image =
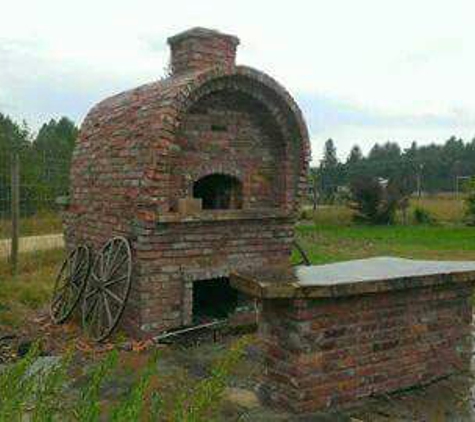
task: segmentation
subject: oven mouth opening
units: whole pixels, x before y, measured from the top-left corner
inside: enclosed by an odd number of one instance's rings
[[[235,177],[224,174],[216,174],[208,175],[196,181],[193,186],[193,197],[202,199],[202,209],[207,210],[241,209],[243,200],[242,187],[241,181]]]
[[[238,291],[231,286],[228,277],[216,278],[218,279],[202,280],[193,282],[193,300],[192,304],[193,320],[194,323],[206,323],[218,319],[222,319],[226,318],[235,312],[238,306],[239,296]]]

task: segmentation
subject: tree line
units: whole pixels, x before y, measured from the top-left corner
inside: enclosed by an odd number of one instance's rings
[[[14,155],[18,156],[20,164],[20,188],[21,210],[24,215],[30,215],[43,209],[50,209],[55,207],[55,200],[57,196],[67,193],[69,182],[69,171],[72,154],[78,133],[78,129],[74,122],[66,117],[51,120],[43,124],[36,134],[31,131],[26,124],[16,122],[8,116],[0,113],[0,217],[9,215],[10,207],[10,169]]]
[[[460,138],[452,137],[443,144],[419,145],[415,141],[408,149],[402,149],[396,142],[376,143],[365,156],[359,146],[355,145],[344,162],[339,159],[334,141],[330,139],[325,142],[323,157],[318,167],[311,168],[311,182],[320,200],[332,200],[341,189],[349,188],[354,181],[362,178],[371,179],[397,180],[404,185],[404,191],[443,192],[455,191],[458,180],[475,175],[475,138],[469,143]],[[16,122],[8,116],[0,113],[0,217],[10,210],[10,164],[14,153],[20,157],[22,211],[30,215],[42,208],[52,208],[57,196],[66,194],[68,190],[70,163],[76,139],[79,131],[74,122],[66,117],[51,120],[43,124],[37,133],[33,133],[26,124]]]
[[[408,149],[402,149],[397,143],[389,142],[383,144],[377,143],[373,146],[367,155],[363,154],[361,148],[357,145],[353,146],[350,153],[345,161],[339,161],[335,144],[331,138],[325,142],[323,157],[318,167],[311,169],[312,175],[312,183],[322,199],[330,200],[336,196],[339,190],[351,185],[355,180],[363,178],[370,179],[399,180],[411,192],[419,191],[430,193],[456,191],[458,182],[475,174],[475,138],[469,143],[460,138],[452,137],[443,144],[433,144],[421,146],[414,142]]]

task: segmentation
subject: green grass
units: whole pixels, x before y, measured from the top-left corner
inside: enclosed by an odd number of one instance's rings
[[[18,275],[14,278],[11,274],[9,264],[4,260],[0,260],[0,325],[16,328],[26,321],[29,315],[34,311],[46,305],[50,297],[53,286],[54,280],[60,264],[64,257],[64,251],[59,249],[57,250],[43,251],[35,253],[24,254],[20,254]]]
[[[412,198],[411,203],[410,214],[416,206],[429,212],[437,220],[443,223],[461,223],[464,219],[465,207],[462,195],[458,198],[453,194],[438,195],[435,195],[418,198]]]
[[[410,199],[410,205],[407,212],[408,224],[414,223],[413,213],[417,207],[426,211],[440,224],[463,224],[465,216],[465,206],[462,194],[459,198],[454,194],[445,194],[430,195],[420,198],[414,197]],[[327,205],[319,206],[314,213],[311,206],[306,205],[301,213],[301,219],[306,220],[312,220],[317,224],[326,225],[330,224],[337,225],[352,225],[352,210],[347,206],[343,204],[337,205]],[[400,225],[404,222],[402,213],[398,212],[396,219]]]
[[[26,357],[15,362],[0,372],[0,422],[27,420],[42,422],[58,420],[88,422],[106,420],[117,422],[139,421],[188,422],[205,422],[217,419],[231,377],[243,359],[247,348],[252,339],[248,337],[243,337],[235,341],[214,360],[209,369],[207,376],[198,378],[186,371],[175,374],[170,378],[163,378],[162,361],[160,352],[154,353],[138,366],[127,378],[127,388],[114,388],[113,392],[110,386],[118,386],[117,381],[124,373],[120,351],[113,350],[101,359],[91,362],[84,359],[75,359],[73,350],[67,353],[53,366],[35,369],[34,364],[41,351],[41,344],[37,342]]]
[[[29,236],[47,234],[58,233],[62,232],[62,222],[59,213],[51,212],[42,212],[33,216],[20,218],[20,236]],[[11,234],[11,219],[0,218],[0,239],[8,238]]]
[[[471,260],[475,260],[475,231],[472,227],[430,226],[387,226],[327,225],[303,223],[297,227],[298,237],[303,247],[307,250],[312,263],[324,263],[375,256],[388,255],[422,259]]]

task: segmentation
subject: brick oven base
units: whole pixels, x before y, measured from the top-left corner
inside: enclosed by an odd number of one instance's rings
[[[441,285],[344,297],[313,299],[263,299],[259,328],[264,350],[266,370],[262,391],[270,402],[298,413],[312,412],[336,406],[351,405],[366,397],[390,392],[430,382],[453,373],[469,369],[471,346],[470,333],[472,316],[471,303],[472,285],[468,283],[452,283]]]

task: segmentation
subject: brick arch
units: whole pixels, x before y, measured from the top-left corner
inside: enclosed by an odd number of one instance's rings
[[[194,169],[188,174],[191,176],[191,184],[202,178],[212,174],[223,174],[227,175],[232,176],[243,182],[243,173],[242,169],[231,162],[226,160],[221,160],[220,162],[211,164],[205,163]]]
[[[304,192],[306,174],[310,149],[307,128],[301,111],[289,93],[281,85],[268,75],[249,67],[240,66],[229,69],[217,67],[198,74],[183,83],[180,89],[180,94],[174,96],[173,106],[174,112],[174,127],[176,132],[179,128],[181,123],[188,111],[203,98],[208,95],[227,89],[233,89],[244,93],[263,104],[272,117],[283,136],[285,143],[286,158],[284,171],[286,192],[283,206],[290,211],[294,211]]]
[[[102,215],[110,228],[122,227],[120,233],[127,233],[130,229],[130,222],[134,219],[152,221],[156,216],[157,210],[162,213],[170,210],[170,166],[176,153],[176,134],[187,111],[206,94],[230,85],[262,102],[276,121],[285,138],[287,157],[285,168],[286,183],[284,206],[290,213],[294,211],[304,191],[309,154],[309,142],[307,129],[300,110],[288,92],[272,78],[252,68],[242,66],[220,67],[175,76],[121,93],[104,100],[92,108],[83,122],[71,169],[71,205],[77,225],[92,226],[98,215]],[[119,186],[114,175],[128,173],[132,177]],[[77,218],[84,218],[83,223]]]
[[[210,163],[205,163],[192,170],[188,173],[189,178],[186,184],[186,190],[185,194],[188,196],[192,195],[194,184],[199,180],[205,177],[215,174],[218,174],[235,177],[241,184],[243,193],[245,197],[249,190],[249,186],[245,179],[243,169],[231,161],[225,160],[220,160],[219,162],[208,164]]]

